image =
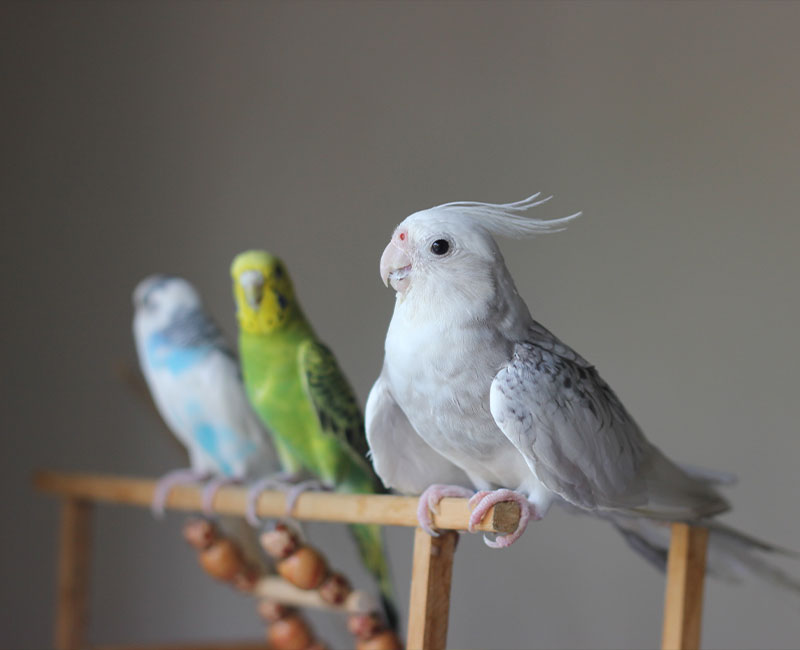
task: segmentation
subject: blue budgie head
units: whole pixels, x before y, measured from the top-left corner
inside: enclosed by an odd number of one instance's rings
[[[133,293],[133,305],[137,318],[147,319],[151,328],[156,329],[167,326],[177,313],[197,310],[201,305],[200,296],[193,286],[187,281],[179,277],[158,274],[147,277],[138,284]]]
[[[205,311],[198,293],[192,285],[182,278],[162,275],[153,275],[140,282],[133,293],[134,314],[133,329],[141,361],[155,367],[165,367],[174,373],[180,373],[202,359],[211,350],[216,349],[232,356],[219,329]]]

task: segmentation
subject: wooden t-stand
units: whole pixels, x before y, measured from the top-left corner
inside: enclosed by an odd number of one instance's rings
[[[67,497],[62,500],[59,540],[58,583],[55,631],[55,648],[83,648],[87,644],[86,632],[88,625],[88,597],[92,531],[91,530],[92,502],[79,498]]]
[[[675,522],[672,526],[670,548],[668,558],[662,645],[662,650],[695,650],[700,647],[703,595],[708,534],[708,529]]]
[[[87,648],[88,604],[92,505],[97,501],[148,507],[152,502],[156,481],[145,479],[40,471],[33,478],[37,490],[57,495],[62,499],[55,642],[57,650],[80,650]],[[434,539],[418,528],[415,534],[407,640],[408,650],[443,650],[446,644],[453,559],[459,530],[467,530],[470,512],[465,498],[445,498],[440,504],[439,513],[434,515],[434,525],[443,533]],[[699,647],[705,553],[707,531],[673,523],[666,590],[663,645],[664,650],[688,650]],[[417,498],[381,495],[350,495],[314,492],[301,494],[292,513],[296,519],[348,523],[365,523],[416,527]],[[516,529],[520,513],[516,503],[499,503],[486,514],[478,529],[485,532],[508,533]],[[246,506],[246,488],[227,486],[220,489],[215,499],[214,512],[227,515],[244,515]],[[202,507],[201,487],[181,485],[173,489],[167,499],[166,508],[188,511],[200,511]],[[285,514],[285,495],[280,492],[265,492],[258,498],[257,513],[262,518],[279,518]],[[288,605],[324,606],[305,593],[293,592],[284,586],[276,597]],[[252,642],[213,646],[230,650],[248,650],[255,647]],[[126,650],[138,650],[142,647],[125,646]]]
[[[58,650],[85,649],[87,639],[91,506],[92,502],[107,502],[148,507],[152,503],[156,482],[152,480],[42,471],[35,475],[34,484],[37,489],[60,496],[64,501],[60,544],[57,619],[55,645]],[[450,579],[457,530],[467,530],[470,513],[466,499],[445,498],[440,504],[439,513],[434,516],[434,525],[445,532],[438,538],[432,538],[418,529],[415,541],[408,634],[408,648],[414,650],[444,650],[449,613]],[[293,513],[295,519],[350,523],[366,523],[417,527],[417,498],[380,495],[353,495],[306,492],[298,498]],[[492,508],[478,527],[482,531],[504,533],[513,532],[519,520],[519,506],[512,503],[501,503]],[[220,489],[215,498],[214,512],[227,515],[245,515],[247,492],[246,488],[227,486]],[[180,485],[171,490],[166,502],[166,508],[198,512],[202,507],[202,489],[197,486]],[[281,492],[264,492],[258,499],[257,514],[264,518],[279,518],[285,515],[285,495]],[[284,585],[278,597],[288,605],[315,605],[306,594],[299,593],[294,598]],[[252,644],[231,644],[230,648],[251,648]]]

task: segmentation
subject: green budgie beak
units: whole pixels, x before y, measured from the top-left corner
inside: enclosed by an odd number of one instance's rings
[[[239,280],[242,287],[245,298],[250,307],[254,310],[258,310],[263,297],[265,280],[263,274],[257,270],[249,270],[241,273]]]

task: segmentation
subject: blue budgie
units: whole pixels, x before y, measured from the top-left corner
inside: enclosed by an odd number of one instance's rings
[[[170,472],[159,483],[153,505],[155,513],[162,512],[168,492],[175,484],[211,479],[204,491],[204,510],[209,513],[216,490],[223,484],[254,479],[277,471],[277,458],[267,433],[252,410],[246,395],[237,358],[204,308],[198,293],[190,283],[178,277],[153,275],[140,282],[133,294],[134,312],[133,329],[140,365],[158,410],[170,429],[189,452],[190,469]],[[223,525],[243,544],[245,552],[253,559],[259,556],[253,532],[243,520],[226,520]]]

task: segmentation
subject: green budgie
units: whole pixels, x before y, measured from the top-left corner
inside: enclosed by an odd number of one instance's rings
[[[362,416],[353,391],[330,350],[319,341],[295,297],[291,281],[283,263],[273,255],[262,251],[247,251],[234,258],[231,270],[239,327],[240,358],[247,392],[254,409],[270,431],[284,472],[294,475],[306,471],[334,490],[349,493],[373,493],[386,491],[366,457],[368,449]],[[397,622],[390,576],[380,529],[377,525],[351,525],[350,529],[357,543],[362,561],[378,582],[388,622],[394,628]]]

